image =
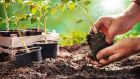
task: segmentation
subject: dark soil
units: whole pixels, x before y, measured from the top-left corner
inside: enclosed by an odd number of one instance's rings
[[[78,46],[77,45],[75,46],[69,47],[69,51],[71,48],[75,50],[71,51],[73,52],[68,52],[67,48],[63,47],[60,48],[60,55],[55,59],[45,59],[44,61],[40,62],[33,63],[33,65],[30,65],[22,67],[18,67],[14,65],[12,61],[2,62],[0,62],[0,79],[140,79],[140,54],[134,55],[121,61],[114,63],[102,68],[98,68],[93,65],[87,60],[86,55],[86,54],[90,52],[90,48],[86,45]],[[74,49],[74,47],[78,48],[77,49]]]
[[[88,44],[90,47],[91,51],[90,55],[92,59],[97,60],[96,56],[98,52],[104,48],[105,48],[111,45],[112,44],[108,44],[105,40],[105,35],[101,32],[96,33],[96,34],[92,32],[88,35],[87,36],[87,40]]]
[[[41,35],[43,31],[43,30],[40,29],[38,32],[37,29],[28,29],[25,31],[25,35],[28,36],[37,35]]]
[[[12,30],[8,31],[0,31],[0,36],[9,37],[11,37],[12,33],[13,34],[19,37],[20,36],[17,30]],[[20,31],[21,35],[24,36],[25,36],[24,32],[22,31]]]
[[[11,35],[13,34],[17,36],[18,38],[20,36],[18,32],[20,32],[22,36],[28,36],[37,35],[41,35],[43,31],[43,30],[40,29],[38,32],[37,29],[28,29],[24,31],[19,30],[21,31],[16,30],[12,30],[6,31],[7,30],[0,31],[0,36],[9,37],[13,36]]]

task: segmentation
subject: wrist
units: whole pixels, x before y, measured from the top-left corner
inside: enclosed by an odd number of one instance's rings
[[[129,23],[130,21],[132,25],[134,25],[139,22],[140,22],[140,6],[133,2],[131,4],[126,11],[123,12],[123,14],[127,19],[128,21],[129,19]]]

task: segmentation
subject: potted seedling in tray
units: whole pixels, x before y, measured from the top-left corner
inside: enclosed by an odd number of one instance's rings
[[[33,63],[35,61],[42,61],[41,47],[33,47],[28,49],[31,51],[29,52],[28,53],[26,49],[21,50],[23,49],[17,51],[16,55],[15,56],[16,60],[15,61],[15,65],[20,66],[29,65]]]
[[[2,52],[7,53],[11,56],[9,57],[15,58],[15,61],[14,61],[16,65],[24,65],[32,63],[34,61],[41,61],[42,59],[41,51],[41,47],[35,47],[29,48],[28,46],[32,45],[31,42],[34,42],[39,41],[37,40],[42,38],[38,37],[31,37],[30,35],[38,35],[42,33],[40,32],[36,33],[38,34],[33,34],[37,32],[37,30],[36,29],[28,30],[24,31],[26,30],[21,29],[22,24],[20,23],[24,20],[29,20],[27,19],[31,17],[27,17],[31,15],[29,14],[27,14],[21,11],[19,11],[15,12],[11,18],[8,18],[7,12],[6,10],[6,6],[7,2],[2,2],[3,6],[4,5],[3,9],[4,7],[5,17],[7,18],[2,21],[4,23],[5,21],[7,29],[6,31],[0,31],[1,36],[0,37],[0,45],[2,46],[1,49]],[[9,27],[9,22],[12,22],[14,24],[15,28],[15,30],[10,30]],[[29,33],[29,37],[27,37],[27,36]],[[6,1],[8,0],[3,0]],[[29,32],[30,31],[32,32]],[[33,41],[34,40],[36,41]]]
[[[18,15],[23,16],[25,15],[21,13],[16,13],[15,16],[16,14],[14,21],[16,27],[18,31],[18,33],[20,36],[20,38],[24,48],[23,50],[18,50],[16,54],[15,55],[16,61],[15,59],[15,64],[18,65],[23,65],[30,64],[34,61],[41,61],[42,59],[41,51],[41,47],[35,47],[31,48],[33,47],[29,48],[28,48],[26,44],[20,31],[19,32],[20,28],[20,21],[24,18],[22,17],[18,17],[20,16]]]
[[[90,56],[93,60],[97,60],[96,56],[99,51],[111,45],[112,44],[108,44],[105,40],[105,36],[103,32],[97,31],[95,27],[94,26],[93,20],[92,19],[90,15],[89,14],[87,7],[86,6],[91,2],[88,0],[79,0],[81,1],[76,1],[76,5],[80,8],[82,9],[85,14],[85,16],[86,14],[91,24],[91,26],[89,32],[87,36],[87,42],[91,50]],[[84,20],[79,20],[78,23],[82,21]]]
[[[26,9],[24,8],[23,10],[23,6],[25,6],[24,2],[18,1],[8,0],[4,0],[0,2],[1,5],[2,3],[3,7],[2,6],[3,10],[3,11],[5,15],[5,19],[2,18],[1,23],[5,23],[6,25],[6,30],[2,31],[4,30],[0,31],[0,45],[6,47],[14,48],[19,47],[23,47],[23,44],[21,42],[19,33],[20,31],[20,33],[22,36],[22,37],[24,40],[27,46],[29,46],[33,45],[34,42],[41,41],[43,40],[42,31],[43,30],[37,29],[27,29],[28,28],[28,24],[27,22],[33,21],[34,23],[34,19],[35,20],[33,15],[28,12],[24,11]],[[12,7],[14,5],[15,5],[19,7],[16,11],[12,11],[11,14],[10,18],[8,17],[8,13],[7,8]],[[19,25],[18,26],[20,27],[16,28],[16,23],[15,25],[16,21],[17,17],[18,17],[19,23],[18,23]],[[10,30],[9,27],[10,25],[8,24],[12,24],[14,26],[14,30]],[[20,28],[22,27],[27,28],[25,29],[27,30]],[[23,21],[27,21],[26,23]],[[23,11],[25,12],[22,12]]]
[[[0,3],[1,6],[2,4],[2,9],[4,10],[2,10],[4,14],[4,18],[1,18],[1,22],[0,23],[5,23],[6,29],[7,30],[4,30],[0,31],[0,36],[10,37],[11,34],[18,34],[18,33],[17,30],[10,30],[10,26],[9,28],[11,20],[12,17],[9,17],[7,9],[8,9],[13,2],[14,1],[8,0],[2,0]],[[18,36],[19,36],[20,35],[18,35]]]
[[[37,2],[35,2],[30,5],[30,8],[32,9],[29,9],[33,11],[31,12],[35,12],[32,10],[36,10],[34,9],[38,10],[39,14],[38,18],[37,16],[38,26],[38,30],[40,28],[41,20],[42,18],[44,31],[43,34],[44,38],[45,36],[44,41],[35,43],[35,44],[33,45],[42,47],[41,54],[42,52],[42,59],[51,58],[56,58],[58,53],[58,39],[54,39],[57,38],[58,38],[58,33],[52,32],[49,33],[47,30],[46,26],[47,26],[46,22],[47,22],[48,15],[51,11],[51,10],[55,8],[49,6],[49,2],[40,1],[40,2],[35,3]]]

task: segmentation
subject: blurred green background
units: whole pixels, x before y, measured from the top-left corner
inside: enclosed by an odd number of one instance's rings
[[[53,29],[57,31],[57,32],[62,34],[71,32],[78,31],[88,32],[90,25],[90,24],[87,20],[88,20],[86,15],[84,14],[82,10],[78,9],[76,9],[73,11],[66,10],[63,12],[58,12],[55,14],[48,17],[47,26],[48,30],[53,30]],[[90,14],[93,18],[92,18],[94,21],[98,19],[100,16],[109,15],[117,14],[121,12],[127,8],[131,1],[132,0],[89,0],[91,1],[90,5],[87,6]],[[12,7],[8,8],[8,12],[9,16],[13,13],[11,12],[17,11],[15,10],[19,9],[16,5],[12,4],[14,5]],[[134,30],[140,31],[140,27],[137,26],[140,26],[140,24],[137,24],[134,28]],[[3,10],[0,5],[1,14],[0,12],[0,17],[3,17],[4,15],[2,11],[3,11]],[[79,19],[85,20],[81,23],[77,24],[76,21],[76,20],[80,20]],[[50,0],[53,1],[55,3],[59,2],[61,0]],[[4,27],[4,26],[2,23],[0,26],[0,29],[3,29]],[[33,25],[28,25],[32,27],[33,27],[37,26],[35,24]]]
[[[84,39],[86,35],[87,34],[90,27],[90,24],[87,17],[84,12],[80,9],[76,8],[78,9],[72,10],[74,11],[70,11],[66,9],[65,8],[64,12],[58,11],[56,14],[52,15],[49,16],[47,22],[47,29],[50,30],[57,30],[55,31],[59,33],[64,35],[62,35],[63,42],[64,44],[61,45],[72,45],[76,43],[82,43],[80,42],[86,39]],[[87,7],[90,15],[95,22],[100,16],[111,15],[117,14],[123,11],[128,7],[131,2],[131,0],[90,0],[91,2]],[[124,36],[120,37],[120,36],[116,39],[121,39],[131,36],[128,34],[133,34],[133,36],[132,37],[139,34],[140,30],[140,23],[137,23],[134,28],[128,33]],[[12,15],[14,11],[18,10],[20,8],[16,5],[12,4],[12,7],[8,8],[8,15],[10,16]],[[1,5],[0,6],[0,17],[4,17],[3,9]],[[36,27],[37,24],[32,24],[26,21],[27,25],[31,27]],[[0,24],[0,30],[5,29],[5,24]],[[76,21],[81,19],[85,21],[82,22],[77,24]],[[50,0],[54,3],[56,3],[60,1],[61,0]],[[76,39],[78,40],[69,41],[70,39]],[[14,28],[11,24],[11,27],[9,28]],[[27,11],[28,13],[28,9],[24,9]],[[69,34],[72,33],[74,34]],[[68,40],[69,42],[68,44]]]
[[[75,10],[71,12],[67,11],[67,10],[63,13],[58,13],[50,17],[48,18],[50,18],[48,22],[47,22],[49,29],[55,29],[58,31],[56,32],[63,33],[68,33],[74,31],[79,31],[88,32],[90,25],[91,24],[87,21],[81,22],[83,23],[76,24],[75,21],[80,19],[87,20],[87,16],[82,12],[84,11],[77,9],[79,10]],[[88,5],[88,9],[90,14],[93,18],[95,20],[97,20],[100,16],[109,15],[117,14],[121,12],[126,9],[129,5],[131,1],[132,0],[90,0],[92,4]],[[140,24],[137,24],[134,28],[134,30],[140,31],[140,27],[137,26],[140,26]],[[53,1],[57,1],[59,0],[55,0]]]
[[[63,13],[59,13],[53,16],[49,17],[50,18],[48,22],[47,22],[49,29],[55,29],[58,31],[56,32],[63,33],[68,33],[74,31],[79,31],[88,32],[90,25],[91,24],[87,21],[81,22],[83,23],[76,24],[75,21],[81,19],[87,20],[86,16],[82,11],[82,10],[77,9],[79,10],[75,10],[71,12],[67,11],[66,11]],[[90,0],[92,4],[88,5],[88,9],[90,14],[93,18],[95,20],[97,20],[100,16],[109,15],[117,14],[121,12],[127,8],[131,1],[132,0]],[[137,24],[134,28],[134,30],[140,31],[140,27],[137,26],[140,26],[140,24]],[[57,1],[59,0],[55,0],[53,1]]]

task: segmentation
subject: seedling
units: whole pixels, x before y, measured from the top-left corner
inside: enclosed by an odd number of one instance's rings
[[[20,26],[20,21],[24,19],[28,19],[26,18],[26,14],[24,14],[24,13],[19,11],[20,12],[16,12],[15,15],[14,17],[13,15],[14,19],[13,21],[17,29],[19,35],[21,39],[22,43],[24,46],[24,47],[29,54],[30,52],[30,51],[27,46],[24,40],[21,32],[19,31],[21,31]]]
[[[94,23],[91,16],[89,14],[87,7],[88,4],[90,4],[90,1],[88,0],[78,0],[80,1],[76,0],[76,4],[79,8],[83,9],[82,10],[85,14],[89,20],[89,21],[91,25],[90,29],[89,30],[89,35],[92,29],[94,33],[97,33],[97,31],[95,27],[94,28]],[[77,23],[79,23],[83,21],[84,20],[81,20],[77,21]]]
[[[106,47],[110,46],[112,44],[108,44],[105,40],[105,36],[102,32],[98,32],[94,26],[94,23],[90,15],[89,14],[88,10],[86,6],[87,5],[91,2],[87,0],[80,0],[79,2],[76,0],[77,6],[82,9],[82,10],[85,14],[85,16],[86,14],[91,24],[91,26],[89,30],[89,32],[87,36],[87,40],[88,44],[90,47],[91,51],[91,55],[92,59],[97,60],[96,56],[99,51]],[[78,23],[83,21],[84,20],[79,20]]]
[[[10,19],[8,15],[7,10],[10,5],[13,1],[11,0],[1,0],[0,3],[1,4],[2,4],[4,11],[5,18],[1,18],[2,21],[1,22],[6,24],[6,31],[7,31],[11,30],[9,28],[10,23]]]

